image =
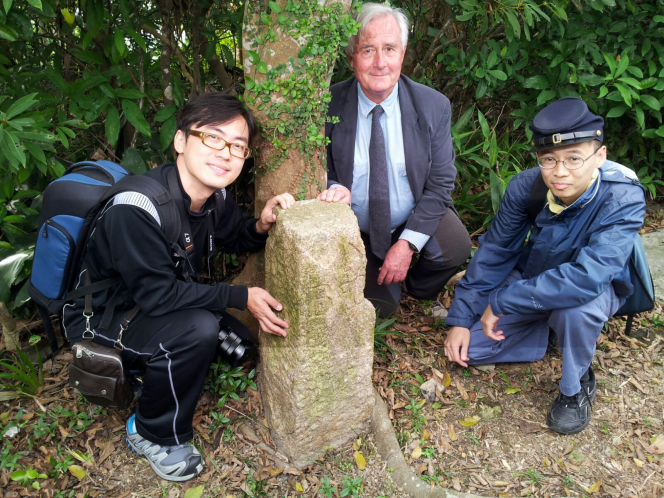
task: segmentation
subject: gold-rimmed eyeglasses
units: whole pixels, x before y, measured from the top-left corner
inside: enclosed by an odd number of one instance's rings
[[[251,149],[242,143],[234,143],[228,142],[216,134],[189,129],[188,133],[201,139],[202,143],[208,147],[217,150],[223,150],[224,148],[228,148],[231,155],[238,158],[245,159],[251,155]]]
[[[571,156],[562,160],[555,159],[555,157],[548,155],[538,158],[538,165],[541,169],[548,170],[554,169],[558,163],[562,163],[564,167],[570,170],[576,170],[582,167],[585,163],[588,160],[600,150],[599,148],[588,157],[584,159],[578,156]]]

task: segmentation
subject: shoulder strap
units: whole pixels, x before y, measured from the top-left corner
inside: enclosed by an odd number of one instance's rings
[[[181,229],[180,219],[174,200],[168,190],[155,179],[145,176],[130,176],[125,178],[115,186],[111,187],[105,196],[104,203],[119,194],[127,192],[136,192],[142,194],[147,197],[157,211],[162,230],[170,244],[177,243]]]
[[[544,181],[540,172],[536,179],[529,196],[527,206],[528,217],[531,223],[534,223],[537,216],[542,210],[546,204],[546,197],[548,189]]]

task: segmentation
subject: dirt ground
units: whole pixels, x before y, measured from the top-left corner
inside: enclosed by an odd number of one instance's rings
[[[414,471],[431,484],[486,496],[664,498],[664,312],[661,307],[637,318],[632,336],[625,336],[623,320],[612,318],[601,337],[593,366],[597,375],[598,393],[589,427],[580,434],[563,437],[546,429],[545,416],[556,393],[562,359],[554,347],[541,362],[466,369],[447,364],[442,350],[446,332],[443,321],[431,316],[430,303],[405,299],[394,320],[377,339],[374,363],[374,384],[388,406],[399,442]],[[218,408],[219,392],[204,391],[195,416],[196,442],[206,459],[203,475],[183,485],[160,480],[145,461],[131,453],[126,446],[124,423],[130,413],[89,405],[67,386],[67,366],[72,354],[67,350],[45,364],[45,384],[34,397],[0,402],[0,498],[35,496],[78,498],[91,497],[285,497],[316,496],[406,497],[405,493],[392,482],[391,471],[380,459],[371,436],[365,435],[346,448],[331,449],[318,462],[302,470],[291,468],[276,450],[263,416],[259,391],[241,386],[231,389],[224,405]],[[431,402],[425,400],[418,386],[433,377],[447,387]],[[647,231],[664,226],[662,211],[649,211]],[[358,469],[357,451],[367,461],[365,470]],[[250,365],[236,378],[249,380]],[[451,295],[440,296],[447,306]]]

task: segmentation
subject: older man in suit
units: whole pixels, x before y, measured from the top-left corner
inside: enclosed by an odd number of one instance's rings
[[[405,281],[406,291],[415,298],[435,300],[449,279],[468,258],[470,251],[470,238],[453,207],[451,196],[456,174],[450,127],[450,102],[445,96],[402,75],[401,71],[410,25],[402,11],[382,4],[365,3],[356,19],[361,25],[359,32],[349,40],[346,52],[355,76],[334,86],[328,113],[337,122],[326,125],[328,169],[328,189],[318,196],[323,201],[348,203],[357,216],[368,258],[365,295],[385,316],[397,309],[401,298],[401,282]],[[420,255],[411,269],[414,254]]]

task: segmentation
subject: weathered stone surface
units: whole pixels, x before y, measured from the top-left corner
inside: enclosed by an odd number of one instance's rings
[[[445,391],[444,385],[438,382],[432,378],[420,385],[420,389],[424,397],[430,402],[434,402],[436,399],[436,387],[441,393]]]
[[[643,235],[643,242],[646,252],[655,288],[655,293],[656,301],[660,303],[664,303],[664,230],[648,233]]]
[[[355,217],[348,206],[312,200],[297,203],[290,209],[279,213],[276,226],[271,230],[266,249],[266,289],[285,306],[280,315],[291,324],[286,338],[260,333],[261,378],[260,384],[265,413],[273,437],[279,449],[297,466],[305,465],[324,453],[326,446],[340,447],[369,428],[374,402],[374,394],[371,377],[373,358],[373,332],[375,317],[373,307],[363,296],[366,262],[365,252]]]

